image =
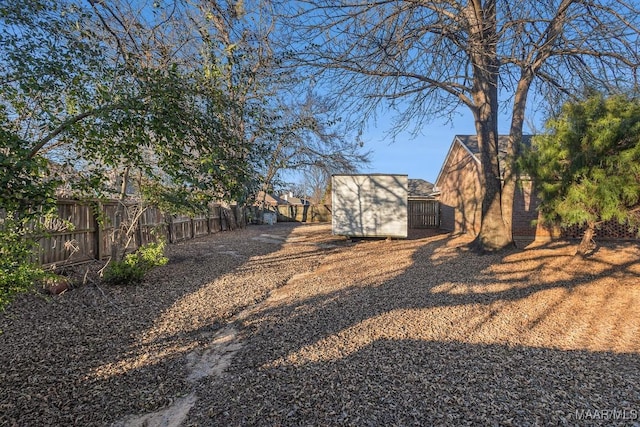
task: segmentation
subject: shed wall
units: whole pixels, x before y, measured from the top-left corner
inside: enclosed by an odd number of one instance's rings
[[[358,237],[391,237],[406,238],[408,234],[408,175],[390,175],[375,174],[371,175],[333,175],[332,180],[332,234]]]

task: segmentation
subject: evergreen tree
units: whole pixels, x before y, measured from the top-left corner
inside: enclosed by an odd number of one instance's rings
[[[523,157],[523,165],[534,179],[535,186],[542,200],[540,209],[546,222],[557,224],[564,227],[576,225],[585,227],[585,231],[577,253],[584,255],[589,248],[596,229],[604,222],[613,220],[631,227],[640,226],[640,100],[619,95],[606,98],[596,94],[581,102],[571,102],[564,105],[559,116],[548,121],[546,126],[547,132],[534,138],[532,150]]]

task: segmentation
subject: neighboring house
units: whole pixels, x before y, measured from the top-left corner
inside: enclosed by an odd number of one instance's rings
[[[70,166],[61,164],[48,159],[47,160],[47,170],[45,180],[58,180],[59,182],[58,186],[55,191],[56,197],[60,199],[72,199],[75,195],[73,189],[74,185],[78,184],[81,178],[80,173]]]
[[[123,179],[123,170],[112,169],[105,172],[106,181],[105,183],[110,190],[110,197],[116,199],[121,197]],[[126,183],[125,194],[129,200],[133,199],[140,200],[141,196],[140,186],[140,182],[138,182],[130,175]]]
[[[80,197],[94,197],[97,195],[93,192],[82,192],[78,189],[83,187],[81,184],[89,178],[89,172],[81,170],[77,170],[72,166],[67,164],[63,164],[47,159],[47,169],[45,179],[60,181],[54,195],[59,199],[74,199]],[[116,199],[120,196],[120,192],[122,177],[113,170],[103,172],[105,173],[102,179],[102,194],[110,198]],[[127,187],[127,195],[131,196],[135,196],[139,195],[132,181],[129,181]]]
[[[441,228],[455,233],[477,235],[480,229],[482,198],[483,191],[480,185],[480,157],[477,136],[473,135],[456,135],[451,145],[435,184],[435,191],[441,204]],[[537,208],[539,201],[533,189],[531,180],[525,176],[519,176],[514,197],[512,233],[516,242],[532,241],[536,239],[550,239],[553,233],[547,228],[540,225],[532,225],[533,221],[538,219],[538,213]],[[505,148],[508,136],[499,136],[499,153],[502,158],[505,154]],[[523,143],[527,145],[531,143],[531,135],[523,137]]]
[[[414,199],[427,199],[431,200],[435,199],[434,190],[434,184],[422,179],[416,179],[410,178],[408,181],[408,196],[409,200]]]
[[[291,192],[285,195],[277,196],[260,191],[256,196],[255,206],[258,207],[262,206],[267,210],[276,214],[277,222],[287,222],[291,221],[304,222],[326,222],[330,220],[331,210],[325,206],[312,205],[308,199],[295,197]],[[262,205],[263,199],[265,204]]]
[[[286,206],[295,205],[293,206],[299,205],[306,206],[311,204],[308,199],[302,198],[294,197],[292,192],[281,196],[278,196],[267,193],[266,195],[262,190],[257,195],[255,204],[260,205],[264,201],[266,207]]]
[[[289,193],[282,196],[280,198],[284,200],[285,204],[294,205],[298,205],[307,206],[311,204],[309,200],[305,198],[302,198],[294,197],[292,192],[289,192]]]
[[[260,191],[256,196],[256,200],[255,205],[260,206],[264,202],[264,207],[275,207],[281,205],[286,205],[287,203],[285,200],[277,196],[267,193],[266,195],[264,191]]]

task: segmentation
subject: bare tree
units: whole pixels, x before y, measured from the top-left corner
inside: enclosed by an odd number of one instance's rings
[[[312,168],[304,173],[303,183],[307,189],[307,193],[311,203],[314,204],[326,203],[325,196],[327,192],[327,189],[331,179],[331,175],[327,173],[323,170],[318,168]]]
[[[401,111],[395,127],[399,131],[413,124],[415,133],[426,123],[438,119],[449,120],[460,105],[469,108],[474,117],[481,155],[481,183],[484,190],[481,227],[476,243],[481,250],[496,250],[511,244],[512,209],[515,186],[514,162],[522,135],[525,114],[541,101],[555,104],[588,86],[617,90],[635,88],[639,54],[637,46],[639,14],[635,3],[622,0],[554,0],[542,2],[535,0],[402,1],[300,0],[283,4],[295,37],[295,64],[319,70],[326,77],[327,87],[362,121],[374,117],[381,107],[392,107]],[[510,139],[502,165],[498,155],[498,119],[500,110],[511,113]]]
[[[302,99],[293,99],[288,102],[281,102],[278,114],[273,119],[270,126],[270,151],[265,163],[262,185],[264,193],[281,179],[281,173],[288,171],[295,171],[303,173],[320,173],[326,176],[339,172],[343,173],[356,172],[359,167],[369,162],[369,152],[362,151],[362,145],[357,139],[353,139],[334,112],[335,108],[328,100],[308,90]]]
[[[192,2],[193,7],[187,11],[190,26],[196,29],[202,42],[202,59],[205,71],[210,68],[221,74],[220,78],[225,86],[225,90],[237,107],[229,112],[236,138],[245,141],[261,150],[258,182],[265,195],[278,180],[282,170],[304,168],[314,165],[330,168],[355,169],[357,163],[366,160],[366,155],[358,152],[360,147],[355,139],[349,139],[345,133],[337,131],[337,120],[321,98],[312,94],[307,82],[297,73],[282,69],[281,64],[288,48],[274,43],[276,35],[282,28],[269,0],[233,1],[183,0]]]

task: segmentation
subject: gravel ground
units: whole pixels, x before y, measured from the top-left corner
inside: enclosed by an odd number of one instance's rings
[[[154,271],[142,285],[135,287],[82,286],[58,296],[23,295],[0,316],[0,425],[78,425],[87,426],[186,425],[591,425],[591,424],[640,426],[640,247],[629,244],[603,246],[587,259],[572,258],[573,247],[561,243],[481,256],[466,250],[466,240],[425,232],[405,240],[348,240],[331,235],[329,225],[276,224],[215,235],[168,247],[169,264]]]

